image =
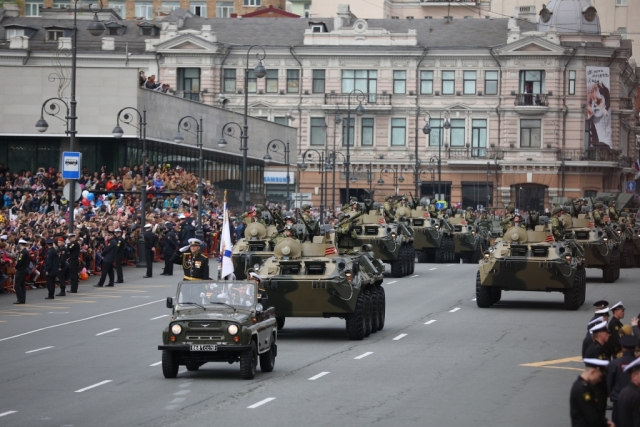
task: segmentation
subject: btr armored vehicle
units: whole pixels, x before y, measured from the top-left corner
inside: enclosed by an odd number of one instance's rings
[[[172,318],[162,334],[162,345],[158,346],[162,353],[162,370],[165,378],[176,378],[180,365],[185,365],[188,371],[196,371],[206,362],[240,362],[240,374],[243,379],[254,379],[259,359],[261,372],[270,372],[274,369],[275,359],[277,355],[277,338],[275,312],[273,307],[266,308],[268,301],[259,299],[255,283],[244,281],[210,281],[184,281],[179,283],[175,298],[167,297],[167,307],[172,309]]]
[[[443,232],[440,223],[441,220],[435,217],[433,219],[426,209],[421,205],[411,210],[411,226],[414,232],[414,236],[413,247],[417,254],[417,258],[419,263],[434,262],[444,262],[444,251],[440,250],[443,239]]]
[[[613,283],[619,278],[620,272],[620,253],[619,246],[620,238],[617,234],[609,225],[602,228],[595,227],[594,222],[588,214],[579,214],[578,218],[571,219],[571,227],[567,229],[567,225],[565,222],[565,234],[575,239],[584,249],[584,268],[598,268],[603,270],[603,281],[606,283]]]
[[[234,268],[234,273],[237,280],[242,280],[247,278],[247,272],[250,268],[257,270],[264,260],[265,260],[273,255],[272,239],[271,238],[276,232],[276,227],[272,225],[267,227],[259,222],[255,222],[249,224],[244,231],[244,238],[239,240],[233,248],[231,258]]]

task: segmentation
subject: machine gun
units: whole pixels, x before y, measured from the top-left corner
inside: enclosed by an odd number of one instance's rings
[[[416,201],[414,196],[413,196],[411,192],[409,192],[410,198],[410,208],[412,209],[416,209],[419,205],[417,201]]]
[[[278,227],[278,229],[280,229],[284,230],[285,226],[286,225],[284,220],[280,214],[277,209],[273,209],[269,212],[271,212],[272,216]]]
[[[349,222],[352,222],[357,219],[365,213],[361,210],[362,211],[359,211],[355,214],[351,216],[346,217],[337,224],[336,224],[335,228],[337,228]]]
[[[306,231],[307,229],[307,234],[310,239],[315,236],[319,234],[319,225],[317,221],[315,221],[315,225],[313,228],[305,221],[304,217],[300,214],[298,214],[298,217],[301,221],[305,227]]]

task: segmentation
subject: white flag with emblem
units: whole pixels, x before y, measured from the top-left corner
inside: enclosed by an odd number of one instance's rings
[[[229,275],[234,273],[234,269],[231,258],[232,250],[232,246],[230,234],[230,228],[227,207],[226,202],[224,205],[223,229],[222,227],[221,243],[220,252],[222,265],[221,272],[221,278],[224,278]]]

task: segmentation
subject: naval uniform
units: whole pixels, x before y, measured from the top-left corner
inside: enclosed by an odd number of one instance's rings
[[[597,359],[611,361],[611,355],[605,346],[603,346],[595,340],[588,348],[584,356],[585,359]],[[597,405],[603,417],[606,411],[608,391],[607,389],[606,378],[604,380],[592,387],[597,399]]]
[[[175,252],[171,259],[174,264],[182,265],[184,274],[184,280],[205,280],[209,279],[209,259],[199,252],[194,255],[191,251],[183,252]]]
[[[15,293],[16,291],[17,302],[25,304],[26,300],[25,283],[27,277],[29,273],[28,268],[30,261],[30,257],[28,249],[24,248],[21,251],[17,259],[16,266],[15,265],[16,270],[14,286]]]
[[[70,293],[76,293],[78,289],[78,273],[80,250],[80,245],[76,242],[72,242],[67,246],[68,256],[70,283]]]
[[[623,369],[629,364],[635,360],[635,355],[633,350],[625,350],[621,356],[610,363],[607,370],[607,384],[609,393],[613,408],[612,411],[612,420],[617,427],[619,424],[619,411],[618,400],[620,392],[630,383],[630,372],[623,372]]]
[[[572,427],[607,427],[607,420],[603,413],[599,410],[599,396],[595,391],[593,386],[579,376],[572,386],[570,396],[570,418]]]
[[[620,331],[623,325],[618,318],[614,316],[609,320],[608,328],[610,336],[606,344],[613,358],[615,358],[622,349],[619,342],[620,338]]]
[[[618,414],[620,425],[616,424],[616,427],[640,427],[640,389],[633,383],[629,383],[620,393],[618,400]]]

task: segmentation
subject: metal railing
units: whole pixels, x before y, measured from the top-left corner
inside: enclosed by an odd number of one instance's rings
[[[621,155],[620,150],[604,149],[599,149],[593,148],[591,149],[570,149],[558,152],[558,160],[573,161],[587,161],[610,162],[616,162],[623,167],[631,167],[631,162],[630,158]]]
[[[392,95],[388,94],[365,94],[363,104],[374,105],[391,105],[391,99]],[[341,94],[325,93],[325,105],[347,105],[348,103],[349,94]],[[354,96],[352,96],[351,103],[353,106],[357,106],[358,102]]]
[[[634,103],[632,98],[620,98],[620,109],[623,110],[634,110]]]
[[[444,5],[445,4],[451,3],[456,4],[468,4],[479,5],[480,1],[481,0],[420,0],[420,3],[440,3]]]
[[[442,153],[443,159],[458,160],[471,160],[480,158],[481,159],[492,159],[496,157],[500,160],[504,158],[504,154],[503,150],[495,148],[477,147],[468,147],[463,148],[445,148]]]
[[[548,101],[548,94],[516,94],[516,97],[514,105],[517,106],[530,106],[547,107],[549,106]]]

